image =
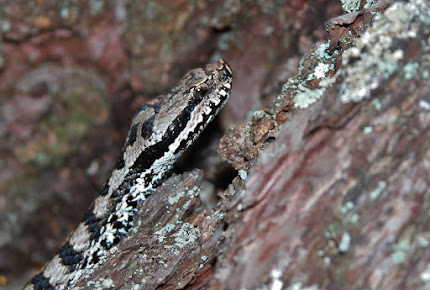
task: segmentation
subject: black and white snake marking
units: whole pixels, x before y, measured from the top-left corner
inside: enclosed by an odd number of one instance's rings
[[[170,173],[174,163],[187,147],[189,147],[207,125],[224,105],[230,94],[232,79],[232,72],[226,61],[220,60],[216,63],[209,64],[204,67],[191,70],[182,79],[169,93],[162,95],[139,109],[134,118],[125,144],[113,171],[89,210],[85,215],[83,220],[71,234],[66,242],[59,250],[53,259],[47,263],[41,272],[31,279],[24,289],[64,289],[74,280],[78,279],[84,270],[89,268],[98,263],[108,250],[117,244],[127,233],[134,223],[133,218],[137,210],[137,205],[156,189]]]

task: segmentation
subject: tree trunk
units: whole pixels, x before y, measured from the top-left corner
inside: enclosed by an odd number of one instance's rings
[[[222,127],[227,127],[241,120],[221,138],[218,149],[221,158],[237,170],[238,174],[233,180],[223,177],[229,184],[226,190],[218,190],[218,201],[211,206],[200,202],[199,194],[212,191],[203,178],[211,175],[220,162],[208,158],[204,172],[197,170],[170,177],[140,208],[139,225],[107,255],[101,264],[87,272],[74,286],[84,288],[145,289],[400,289],[426,289],[430,287],[430,80],[430,5],[426,0],[398,1],[375,1],[372,6],[363,3],[354,8],[344,2],[343,8],[350,13],[329,20],[325,25],[330,39],[324,42],[323,25],[315,15],[329,15],[330,2],[289,2],[277,10],[297,18],[288,23],[302,25],[302,30],[288,38],[288,51],[306,47],[309,51],[300,58],[298,73],[293,77],[290,67],[299,59],[296,53],[290,59],[282,53],[283,35],[277,29],[273,34],[276,39],[265,46],[264,37],[270,27],[281,28],[277,17],[272,26],[261,18],[273,2],[267,1],[262,11],[247,5],[228,8],[232,15],[217,13],[209,36],[202,31],[192,49],[179,50],[177,58],[169,64],[180,63],[184,56],[195,50],[191,63],[199,63],[205,53],[219,53],[223,33],[243,29],[248,32],[241,37],[233,39],[223,57],[232,65],[234,73],[232,101],[220,121]],[[137,61],[144,53],[127,33],[122,33],[129,55],[121,54],[121,61],[133,63],[132,73],[138,80],[162,73],[163,68]],[[114,85],[113,91],[120,92],[125,83],[130,83],[134,92],[146,90],[123,74],[123,79]],[[252,113],[252,121],[243,121],[257,100],[264,104],[262,108]],[[16,40],[12,34],[3,37],[7,47]],[[32,250],[26,243],[19,245],[21,253]],[[186,28],[198,22],[197,18],[187,18]],[[248,8],[249,18],[238,18]],[[3,248],[1,255],[5,258],[10,245]],[[146,94],[156,90],[156,85],[150,85]],[[138,73],[137,66],[151,68]],[[272,63],[268,46],[274,49]],[[163,79],[162,86],[168,87],[169,80]],[[15,264],[1,264],[6,269]],[[124,98],[131,100],[127,89]],[[319,43],[311,48],[308,42]]]

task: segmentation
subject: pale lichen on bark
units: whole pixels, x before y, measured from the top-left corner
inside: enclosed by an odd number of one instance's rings
[[[430,123],[428,115],[428,73],[430,65],[428,58],[430,26],[429,4],[425,1],[397,2],[384,11],[390,2],[378,1],[374,9],[360,11],[350,16],[333,20],[328,27],[339,31],[326,51],[330,55],[336,47],[341,51],[331,60],[335,65],[322,80],[330,79],[330,86],[321,91],[321,80],[307,83],[309,76],[318,77],[325,62],[312,55],[297,77],[290,79],[275,103],[284,104],[294,98],[296,107],[305,109],[290,110],[287,122],[279,126],[275,141],[259,152],[256,164],[249,169],[241,197],[236,203],[236,210],[242,213],[234,221],[234,237],[215,273],[214,289],[289,287],[314,287],[319,289],[366,288],[426,288],[429,284],[428,265],[430,257],[426,249],[429,243],[428,219],[430,183],[429,152],[428,148]],[[279,264],[286,265],[279,273]]]
[[[339,98],[345,103],[352,101],[357,102],[370,97],[371,91],[377,89],[384,80],[386,80],[395,73],[401,70],[405,70],[405,78],[410,79],[416,75],[418,67],[413,65],[404,63],[405,54],[402,48],[403,43],[415,40],[419,32],[428,29],[428,23],[430,20],[430,13],[429,6],[427,1],[412,1],[408,3],[395,3],[382,14],[376,16],[373,24],[361,37],[357,39],[355,46],[344,52],[343,57],[342,64],[344,68],[341,74],[344,78],[341,89],[339,93]],[[428,51],[428,47],[422,46],[421,64],[425,67],[428,65],[428,61],[424,56]]]

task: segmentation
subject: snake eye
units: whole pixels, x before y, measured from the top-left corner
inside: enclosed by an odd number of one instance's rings
[[[198,97],[203,97],[208,93],[209,89],[206,83],[203,83],[199,85],[195,88],[195,92]]]

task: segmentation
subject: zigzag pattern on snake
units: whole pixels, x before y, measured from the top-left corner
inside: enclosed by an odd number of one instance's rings
[[[117,244],[125,236],[134,224],[134,216],[137,211],[137,206],[163,182],[170,174],[174,163],[193,142],[224,105],[230,95],[232,79],[232,71],[228,64],[222,59],[215,63],[189,71],[171,91],[158,97],[149,103],[140,108],[133,119],[126,142],[113,171],[97,197],[79,225],[71,234],[68,239],[51,261],[47,263],[41,272],[31,279],[24,289],[64,289],[73,281],[79,278],[84,270],[89,268],[98,263],[108,250]]]

